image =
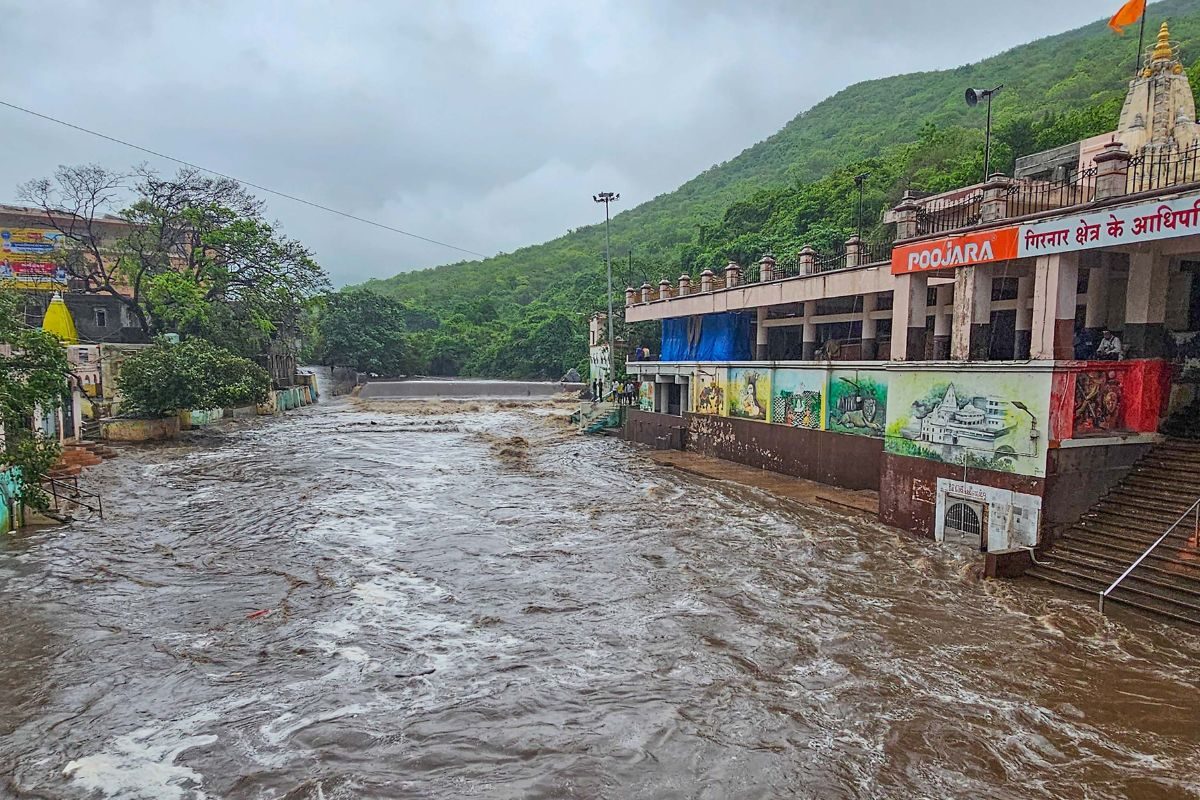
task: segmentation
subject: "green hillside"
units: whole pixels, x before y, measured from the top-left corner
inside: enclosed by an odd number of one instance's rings
[[[744,264],[769,250],[786,257],[807,242],[824,247],[853,233],[855,208],[852,175],[868,170],[867,215],[872,221],[907,188],[933,191],[975,181],[982,171],[983,112],[967,108],[961,98],[964,87],[1005,84],[994,105],[997,140],[992,169],[1010,172],[1014,157],[1115,128],[1117,116],[1133,66],[1134,34],[1119,38],[1102,21],[1025,45],[980,62],[946,71],[909,74],[855,84],[801,113],[776,134],[690,180],[680,188],[615,216],[612,226],[614,269],[621,286],[719,266],[732,257]],[[603,225],[592,225],[549,242],[477,262],[451,264],[368,282],[366,288],[398,298],[415,311],[409,318],[414,342],[430,372],[553,378],[584,359],[583,317],[604,303]],[[1148,7],[1147,40],[1165,18],[1188,66],[1200,60],[1200,0],[1167,0]],[[1193,87],[1200,87],[1200,73],[1192,67]]]

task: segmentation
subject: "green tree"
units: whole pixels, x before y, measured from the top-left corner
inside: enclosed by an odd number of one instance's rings
[[[279,233],[263,217],[263,203],[236,182],[186,167],[167,179],[145,166],[130,174],[116,173],[95,165],[60,167],[53,177],[32,181],[19,188],[20,196],[43,210],[47,223],[61,233],[67,247],[62,257],[70,276],[87,291],[115,296],[130,309],[145,334],[172,332],[205,338],[250,356],[264,351],[273,333],[294,330],[305,301],[328,287],[327,278],[304,245]],[[129,191],[136,199],[125,208],[117,208],[118,199]],[[113,214],[126,224],[115,228]]]
[[[18,500],[29,506],[42,509],[47,508],[48,500],[37,479],[48,472],[61,455],[57,441],[32,430],[32,420],[37,413],[58,408],[62,403],[70,373],[64,349],[55,337],[43,331],[22,326],[18,299],[12,291],[0,289],[0,426],[3,440],[0,449],[0,468],[16,468],[22,477]]]
[[[316,325],[320,343],[319,357],[323,364],[353,368],[360,371],[392,376],[411,372],[417,366],[412,344],[408,339],[406,321],[409,309],[399,301],[362,289],[332,293],[325,298],[324,307]]]
[[[124,362],[118,380],[118,387],[122,395],[122,410],[137,415],[151,417],[169,416],[181,410],[234,407],[260,403],[266,400],[270,389],[269,375],[253,362],[199,338],[193,338],[176,345],[160,339],[154,345],[131,356]]]

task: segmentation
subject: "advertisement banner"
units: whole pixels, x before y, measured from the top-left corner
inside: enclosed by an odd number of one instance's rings
[[[1021,226],[1018,251],[1019,257],[1028,257],[1103,247],[1131,244],[1191,235],[1200,234],[1200,193],[1164,201],[1155,201],[1122,208],[1104,210],[1067,219],[1062,218]]]
[[[1009,260],[1018,257],[1018,226],[1000,228],[939,238],[900,246],[893,250],[891,272],[895,275],[954,268],[967,265]]]
[[[63,241],[62,234],[54,230],[31,228],[0,229],[0,283],[17,288],[40,288],[67,284],[67,271],[56,261],[55,256]]]

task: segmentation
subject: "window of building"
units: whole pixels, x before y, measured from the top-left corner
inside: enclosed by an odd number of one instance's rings
[[[107,327],[107,313],[105,309],[98,308],[94,309],[95,323],[96,327]]]

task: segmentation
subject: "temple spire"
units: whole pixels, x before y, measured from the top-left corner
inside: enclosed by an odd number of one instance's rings
[[[1157,38],[1157,42],[1151,56],[1151,61],[1166,60],[1174,60],[1174,52],[1170,42],[1170,38],[1168,22],[1164,21],[1161,26]]]

